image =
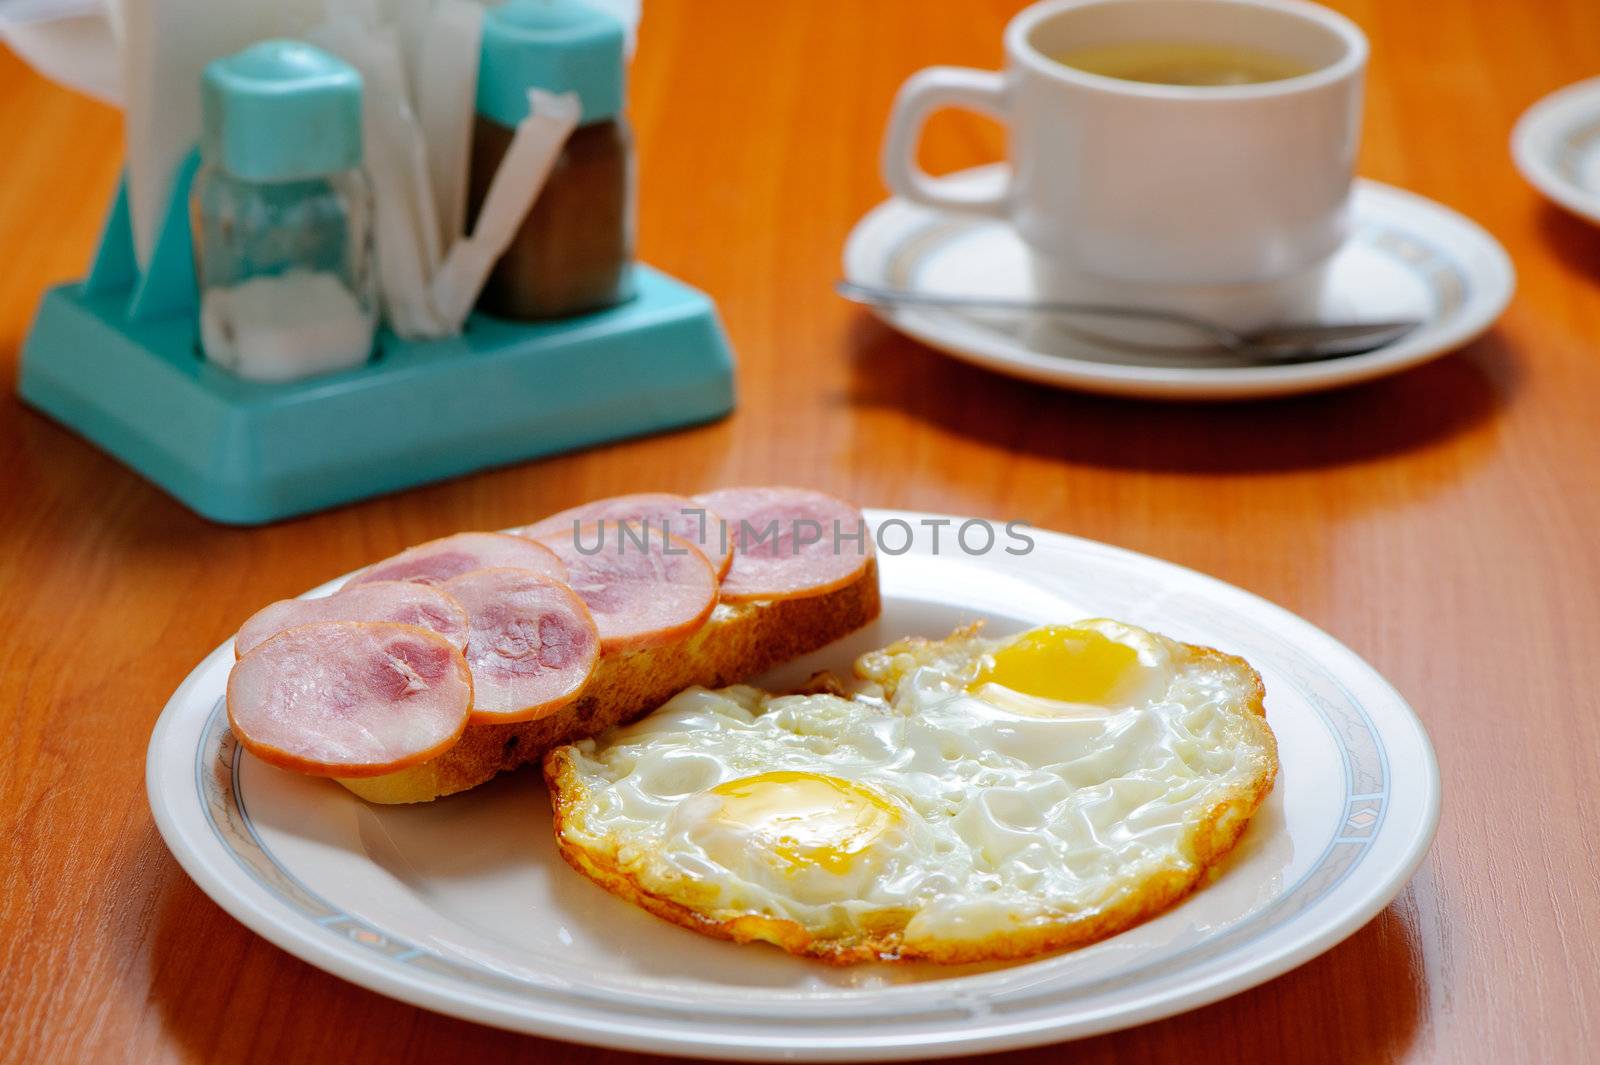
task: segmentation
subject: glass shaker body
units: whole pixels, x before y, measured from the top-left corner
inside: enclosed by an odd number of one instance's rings
[[[192,221],[201,307],[201,341],[206,357],[243,377],[258,380],[287,380],[353,367],[370,359],[378,314],[371,188],[360,167],[300,180],[262,181],[239,178],[216,164],[206,164],[196,176],[192,194]]]

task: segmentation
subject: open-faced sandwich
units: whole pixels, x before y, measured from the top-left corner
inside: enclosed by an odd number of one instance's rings
[[[330,597],[274,603],[247,620],[235,640],[237,661],[228,685],[229,725],[248,751],[282,768],[335,778],[366,800],[383,803],[423,802],[472,788],[502,771],[538,761],[554,747],[641,717],[690,685],[717,687],[746,679],[852,632],[877,617],[881,606],[871,539],[858,508],[822,493],[793,487],[731,488],[693,497],[649,493],[608,499],[551,516],[514,534],[466,532],[420,545],[362,570]]]

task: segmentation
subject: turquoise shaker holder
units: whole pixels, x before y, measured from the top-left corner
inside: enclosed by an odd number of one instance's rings
[[[637,297],[613,309],[555,322],[521,323],[474,314],[458,338],[411,342],[380,332],[378,357],[362,368],[285,384],[245,382],[206,362],[199,354],[187,203],[198,157],[192,155],[179,172],[147,270],[135,266],[125,187],[119,189],[86,280],[47,291],[23,349],[17,391],[24,402],[83,435],[198,513],[220,523],[251,526],[530,458],[721,418],[734,407],[733,357],[713,304],[704,294],[644,265],[635,266]]]

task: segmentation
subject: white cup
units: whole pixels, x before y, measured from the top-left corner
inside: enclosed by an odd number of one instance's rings
[[[1008,219],[1028,246],[1037,297],[1177,309],[1244,330],[1315,315],[1327,262],[1346,238],[1368,44],[1358,27],[1336,12],[1298,0],[1047,0],[1021,11],[1005,30],[1007,69],[1001,73],[949,67],[927,68],[905,82],[894,105],[883,150],[884,180],[899,197],[931,207]],[[1297,60],[1311,72],[1278,81],[1228,86],[1181,86],[1120,80],[1065,66],[1049,55],[1140,40],[1249,47]],[[922,171],[914,160],[922,125],[930,112],[951,105],[994,115],[1008,126],[1012,177],[999,189],[952,188]]]

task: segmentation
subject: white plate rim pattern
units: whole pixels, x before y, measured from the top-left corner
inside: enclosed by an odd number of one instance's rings
[[[1197,956],[1174,972],[1203,971],[1221,958],[1236,958],[1194,986],[1151,993],[1149,985],[1175,975],[1131,969],[1075,990],[1069,979],[1047,995],[1116,996],[1112,1008],[1077,1016],[1045,1005],[1013,1022],[993,1019],[978,993],[960,990],[970,978],[882,989],[843,1005],[796,1000],[793,1013],[767,1030],[757,1027],[749,1009],[733,1006],[717,1018],[704,1006],[701,1020],[687,1025],[680,1005],[642,993],[626,1003],[603,989],[595,998],[595,1013],[551,1008],[556,992],[531,988],[486,969],[489,979],[475,980],[459,962],[407,944],[404,937],[341,912],[275,862],[251,824],[237,776],[238,756],[216,694],[196,700],[194,689],[232,659],[231,642],[216,649],[179,686],[155,727],[148,752],[146,788],[158,828],[181,865],[204,891],[241,922],[285,950],[346,980],[418,1006],[512,1030],[623,1049],[716,1057],[800,1060],[896,1060],[1015,1048],[1119,1029],[1204,1005],[1270,979],[1319,954],[1360,927],[1392,899],[1421,863],[1437,825],[1440,796],[1437,764],[1422,724],[1394,689],[1348,649],[1309,623],[1241,589],[1160,560],[1059,533],[1031,530],[1041,543],[1067,556],[1153,573],[1208,600],[1207,609],[1265,613],[1319,650],[1315,658],[1274,630],[1273,639],[1314,665],[1338,660],[1344,679],[1330,673],[1360,720],[1316,707],[1345,762],[1345,819],[1316,863],[1265,910],[1168,960]],[[1396,797],[1392,765],[1368,707],[1381,705],[1388,717],[1387,733],[1416,748],[1408,762],[1409,834],[1396,858],[1373,881],[1334,910],[1318,910],[1377,847]],[[925,999],[921,1028],[832,1036],[821,1029],[841,1009],[857,1022],[888,1009],[900,1020],[910,998]],[[1272,949],[1241,959],[1242,948],[1306,918],[1320,913],[1321,924]],[[935,515],[869,509],[871,522],[900,519],[912,526]],[[1305,891],[1319,892],[1292,913],[1285,909]],[[1344,685],[1358,679],[1369,697],[1358,700]],[[1261,931],[1274,912],[1286,915]]]
[[[1556,204],[1579,217],[1600,224],[1600,192],[1593,192],[1580,185],[1571,170],[1574,156],[1600,139],[1600,77],[1594,77],[1563,87],[1537,101],[1518,119],[1511,136],[1511,149],[1514,162],[1523,176],[1534,188]]]
[[[1398,373],[1457,350],[1485,333],[1501,315],[1515,291],[1515,270],[1509,255],[1494,237],[1473,220],[1424,196],[1368,179],[1356,179],[1357,214],[1363,202],[1403,205],[1420,222],[1401,236],[1406,245],[1402,258],[1415,253],[1434,256],[1460,287],[1460,299],[1443,319],[1435,318],[1402,339],[1377,351],[1335,360],[1275,366],[1227,367],[1166,367],[1092,360],[1033,351],[1014,339],[990,330],[941,328],[937,316],[920,309],[872,308],[872,313],[891,327],[959,360],[1023,380],[1092,393],[1161,400],[1234,400],[1292,395],[1342,387]],[[914,217],[925,227],[943,224],[954,229],[995,224],[993,220],[931,211],[893,197],[878,204],[858,221],[846,241],[843,263],[845,279],[868,284],[897,284],[885,268],[887,262],[914,239],[903,235]],[[1425,218],[1431,226],[1447,227],[1472,249],[1472,265],[1441,254],[1420,223]],[[943,175],[950,182],[990,182],[1008,166],[999,162]]]

